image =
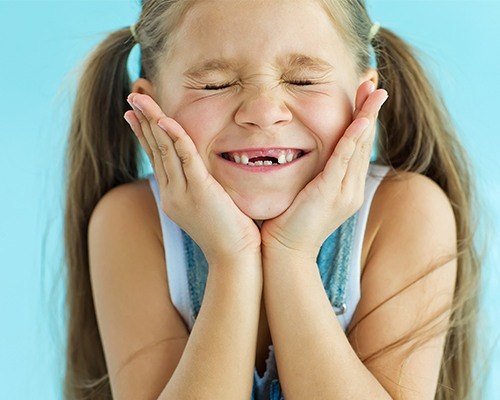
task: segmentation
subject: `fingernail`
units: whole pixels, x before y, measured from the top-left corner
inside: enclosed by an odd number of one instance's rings
[[[166,124],[165,124],[163,119],[160,119],[157,123],[158,126],[165,131],[168,132],[168,130]]]
[[[131,125],[132,125],[131,120],[127,115],[126,113],[124,116],[124,119]]]
[[[134,98],[134,93],[130,93],[127,97],[126,99],[129,104],[132,105],[132,102]]]
[[[375,84],[372,82],[370,82],[369,88],[369,92],[370,94],[374,92],[375,90]]]

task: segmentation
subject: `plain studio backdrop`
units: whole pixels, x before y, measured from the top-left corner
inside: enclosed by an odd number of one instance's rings
[[[88,52],[110,32],[137,21],[140,9],[138,0],[108,1],[0,1],[0,75],[2,79],[0,101],[0,325],[0,398],[5,399],[60,400],[65,337],[63,315],[64,288],[61,276],[63,246],[63,159],[75,86],[74,72]],[[497,399],[500,391],[499,310],[500,306],[499,283],[500,244],[494,227],[500,226],[500,131],[498,127],[500,80],[498,75],[500,62],[500,1],[407,1],[367,0],[371,19],[393,30],[427,55],[424,61],[444,96],[461,138],[475,166],[479,193],[484,202],[484,226],[493,231],[484,266],[484,292],[481,311],[481,337],[488,361],[475,369],[478,379],[484,379],[485,399]],[[137,77],[138,53],[136,45],[129,59],[129,67],[133,80]]]

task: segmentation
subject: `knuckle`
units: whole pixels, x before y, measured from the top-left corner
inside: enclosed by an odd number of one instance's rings
[[[351,156],[347,154],[341,154],[340,156],[340,160],[343,166],[347,166],[349,163],[351,159]]]
[[[367,157],[370,153],[370,146],[368,142],[365,141],[360,144],[360,153],[363,158]]]
[[[134,108],[134,112],[136,117],[139,121],[140,125],[141,124],[146,121],[144,114],[139,110]]]
[[[160,143],[158,146],[158,148],[160,155],[162,158],[166,158],[169,155],[170,151],[170,146],[166,145],[168,144]]]
[[[149,123],[147,119],[144,115],[142,115],[139,117],[139,121],[142,131],[143,129],[143,132],[147,130],[148,129]]]
[[[158,153],[154,151],[153,150],[152,155],[151,161],[153,165],[157,165],[155,164],[159,161],[161,161],[161,159],[158,154]]]
[[[187,151],[184,145],[184,144],[180,138],[176,138],[178,139],[174,139],[174,146],[176,150],[178,156],[180,160],[183,165],[188,164],[191,160],[192,155],[191,155],[189,151]]]
[[[156,123],[156,117],[148,113],[149,114],[145,115],[146,120],[151,124]]]
[[[189,164],[191,157],[189,153],[184,152],[180,152],[179,154],[179,158],[183,166],[184,165]]]
[[[350,154],[341,152],[337,150],[335,150],[334,153],[335,157],[337,157],[342,165],[346,167],[349,163],[351,158],[351,155]]]
[[[186,200],[184,196],[177,195],[172,195],[170,190],[167,186],[160,189],[160,204],[163,210],[170,216],[174,213],[184,208]]]

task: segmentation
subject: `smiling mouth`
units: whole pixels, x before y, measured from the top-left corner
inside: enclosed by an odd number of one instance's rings
[[[296,154],[289,154],[280,158],[268,156],[262,156],[247,158],[249,157],[234,157],[228,153],[221,153],[220,156],[225,159],[231,162],[242,165],[253,166],[260,166],[281,165],[285,165],[294,161],[299,158],[303,156],[308,153],[301,150]]]

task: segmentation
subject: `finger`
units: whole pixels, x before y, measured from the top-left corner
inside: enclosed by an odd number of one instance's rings
[[[353,121],[357,116],[358,114],[369,95],[375,91],[375,87],[374,83],[370,80],[363,82],[359,87],[356,94],[355,109],[353,113]]]
[[[209,177],[209,173],[194,143],[191,138],[179,124],[173,119],[165,117],[158,120],[158,126],[167,132],[171,138],[184,170],[188,183],[195,184],[206,181]]]
[[[187,178],[183,169],[181,161],[178,155],[173,141],[168,132],[162,129],[156,124],[160,119],[166,117],[158,104],[149,96],[136,94],[133,100],[134,105],[141,109],[143,114],[148,121],[152,135],[160,154],[164,170],[167,172],[169,183],[178,190],[186,190]]]
[[[389,95],[385,89],[378,89],[368,96],[363,104],[363,105],[356,115],[356,118],[365,117],[370,118],[368,119],[373,120],[375,115],[377,114],[381,106],[385,101]]]
[[[364,188],[373,142],[375,129],[372,122],[360,136],[356,142],[354,151],[342,182],[341,189],[342,193],[353,200],[355,195],[356,196],[364,193]]]
[[[132,130],[136,136],[147,155],[152,165],[153,156],[150,148],[143,133],[141,128],[140,123],[134,111],[132,110],[127,110],[124,115],[125,120],[128,122]]]
[[[206,180],[209,175],[204,163],[195,146],[191,138],[179,124],[173,119],[168,117],[162,113],[159,117],[158,121],[161,125],[157,125],[164,130],[172,140],[183,170],[187,180],[187,184],[191,183],[194,184]],[[148,105],[151,111],[158,107],[150,97],[146,95],[138,95],[135,100],[145,106]]]
[[[356,143],[353,155],[346,172],[342,186],[342,190],[344,193],[354,195],[359,192],[364,193],[364,184],[366,180],[366,175],[369,167],[369,163],[375,135],[376,122],[378,117],[378,113],[383,104],[387,100],[387,96],[377,99],[378,102],[367,105],[367,107],[375,107],[376,113],[372,116],[370,116],[370,125],[359,138]]]
[[[352,157],[356,147],[356,142],[362,134],[370,125],[369,119],[361,117],[354,120],[349,126],[338,142],[331,156],[325,165],[323,173],[328,181],[328,185],[336,193],[342,189],[342,183]]]
[[[152,156],[150,159],[156,179],[160,186],[161,187],[166,187],[171,182],[163,166],[161,157],[160,152],[157,145],[152,133],[150,124],[148,120],[140,109],[134,104],[133,99],[137,94],[132,93],[127,99],[127,100],[132,107],[137,118],[140,124],[141,129],[149,147]]]

